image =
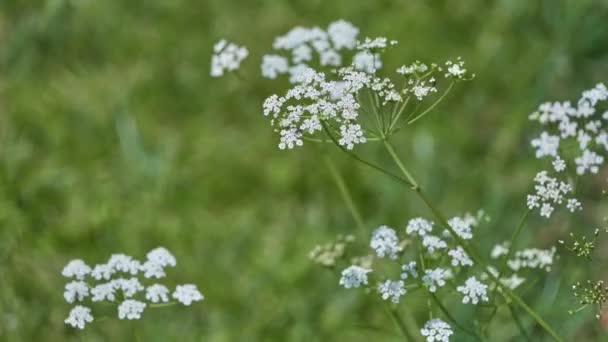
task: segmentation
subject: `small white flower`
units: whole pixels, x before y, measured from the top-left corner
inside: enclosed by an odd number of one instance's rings
[[[140,319],[143,312],[147,304],[136,300],[124,300],[118,307],[118,315],[119,319],[124,320],[124,319],[133,320]]]
[[[509,244],[510,243],[506,242],[502,244],[496,244],[493,248],[491,252],[491,258],[493,259],[497,259],[504,255],[504,256],[508,255],[509,248]]]
[[[93,321],[93,317],[91,314],[91,309],[80,305],[78,305],[72,308],[67,319],[64,321],[66,324],[79,329],[84,329],[85,325]]]
[[[70,261],[63,269],[62,274],[65,277],[73,277],[79,280],[83,280],[85,276],[91,272],[91,268],[83,261],[79,259],[75,259]]]
[[[448,255],[452,258],[451,262],[452,266],[459,266],[457,265],[466,266],[470,266],[474,265],[472,260],[464,250],[462,247],[458,246],[458,247],[449,251],[448,250]]]
[[[587,171],[597,175],[600,166],[604,163],[604,158],[596,153],[589,150],[584,150],[582,156],[575,158],[575,163],[577,166],[577,174],[582,175]]]
[[[416,262],[412,261],[410,262],[402,265],[402,270],[401,279],[407,279],[410,275],[414,278],[418,277]]]
[[[553,263],[556,250],[554,246],[550,249],[539,249],[533,248],[515,252],[513,259],[507,261],[507,264],[512,270],[517,271],[522,268],[539,269],[543,269],[547,272],[551,270],[551,267]]]
[[[68,303],[72,303],[75,301],[81,301],[89,295],[89,288],[86,282],[80,281],[73,281],[65,285],[64,298]]]
[[[178,285],[172,295],[173,298],[177,300],[184,305],[189,306],[193,302],[199,301],[204,299],[204,297],[198,290],[195,285],[191,284],[187,284],[183,285]]]
[[[164,267],[170,266],[175,268],[176,264],[176,259],[165,247],[159,247],[152,250],[146,255],[148,261],[154,262]]]
[[[351,24],[352,23],[342,20],[337,20],[328,26],[327,32],[336,49],[340,49],[344,48],[349,49],[353,49],[356,45],[356,38],[359,32],[359,29]]]
[[[400,280],[395,281],[389,280],[384,281],[386,282],[378,284],[378,290],[383,300],[386,300],[390,298],[393,303],[399,303],[400,297],[406,294],[407,291],[404,287],[404,281]]]
[[[368,285],[368,279],[367,274],[373,271],[356,265],[352,265],[342,271],[340,280],[339,284],[348,289],[353,288],[357,288],[363,285]]]
[[[448,342],[450,336],[454,333],[450,325],[444,321],[438,318],[434,318],[426,322],[424,326],[420,331],[421,335],[425,337],[427,342]]]
[[[531,144],[536,150],[536,157],[541,158],[545,156],[549,156],[556,157],[559,147],[560,140],[559,136],[554,136],[550,135],[546,132],[542,132],[539,138],[531,140]]]
[[[572,198],[573,199],[568,199],[567,204],[567,209],[572,212],[574,212],[577,210],[582,210],[582,206],[580,202],[576,199]]]
[[[425,235],[423,238],[422,244],[427,250],[430,254],[434,253],[436,250],[443,249],[447,248],[447,243],[438,237],[430,235]]]
[[[141,269],[144,273],[144,277],[147,278],[164,278],[166,274],[165,275],[164,269],[161,265],[156,262],[151,261],[147,261],[142,264]]]
[[[248,55],[248,50],[244,47],[240,47],[233,43],[229,43],[225,40],[221,40],[215,44],[211,62],[211,71],[210,73],[212,77],[220,77],[226,72],[237,70],[242,62]]]
[[[397,258],[397,254],[401,251],[401,247],[399,245],[399,240],[395,231],[395,230],[387,226],[381,226],[373,232],[372,238],[370,242],[370,247],[376,251],[377,256],[381,258],[388,257],[393,260]]]
[[[168,302],[169,300],[168,293],[169,295],[169,289],[163,285],[159,284],[153,284],[155,285],[148,286],[146,289],[146,296],[145,294],[146,299],[154,303],[163,302]]]
[[[540,215],[548,218],[550,217],[554,209],[554,208],[551,204],[547,203],[543,203],[540,210]]]
[[[556,156],[552,163],[553,167],[556,172],[560,172],[566,169],[566,165],[565,161],[558,156]]]
[[[128,273],[132,275],[136,275],[139,271],[141,267],[140,262],[134,259],[130,256],[123,254],[112,254],[107,264],[114,272],[121,272]]]
[[[424,283],[428,288],[430,292],[436,292],[439,287],[443,287],[446,283],[445,279],[449,279],[452,275],[450,271],[446,269],[440,268],[430,269],[425,270],[425,273],[422,279]]]
[[[358,53],[353,57],[353,63],[354,67],[358,70],[363,71],[369,74],[372,74],[382,67],[382,62],[380,59],[380,54],[374,54],[368,51],[362,51]]]
[[[111,281],[113,287],[117,290],[121,290],[125,298],[129,298],[134,296],[137,293],[144,290],[143,286],[138,279],[133,277],[134,278],[127,279],[121,278],[115,279]]]
[[[450,226],[456,233],[459,237],[465,240],[468,240],[473,238],[472,230],[472,226],[476,223],[474,219],[470,216],[468,216],[463,218],[459,217],[454,217],[447,221]],[[449,236],[449,232],[445,231],[443,235]]]
[[[423,236],[432,231],[433,226],[433,222],[427,220],[422,218],[414,218],[409,221],[406,228],[406,233],[409,235],[414,235]]]
[[[288,72],[289,68],[288,62],[286,58],[278,55],[264,55],[263,58],[261,68],[263,77],[271,79],[275,79],[279,74],[284,74]]]
[[[115,290],[114,284],[111,282],[105,283],[97,285],[91,289],[92,301],[96,302],[106,300],[111,301],[115,301],[116,299],[114,292]]]
[[[456,291],[463,293],[464,295],[462,302],[465,304],[471,303],[475,305],[479,303],[480,300],[486,302],[490,299],[487,296],[487,285],[480,282],[473,276],[473,277],[468,278],[463,286],[458,286]]]
[[[518,287],[525,282],[525,278],[520,277],[516,274],[512,274],[509,278],[501,278],[500,281],[502,285],[506,286],[511,289],[514,289]]]
[[[105,264],[98,264],[100,265],[95,265],[91,273],[91,275],[94,279],[99,280],[103,279],[108,280],[109,280],[114,272],[114,270],[109,265]]]

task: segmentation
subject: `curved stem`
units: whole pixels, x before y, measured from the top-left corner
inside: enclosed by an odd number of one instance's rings
[[[524,326],[516,312],[514,307],[510,304],[508,306],[512,317],[520,331],[521,335],[523,336],[526,341],[530,341],[530,337],[528,335]]]
[[[453,80],[448,87],[442,95],[430,106],[420,114],[408,121],[408,125],[413,123],[427,114],[436,107],[438,103],[442,101],[445,96],[449,93],[454,84]]]
[[[403,336],[405,337],[407,341],[413,341],[415,340],[412,336],[404,322],[395,308],[392,308],[388,310],[392,319],[394,322],[398,327]]]
[[[346,186],[344,179],[338,171],[335,166],[332,160],[326,154],[324,157],[325,162],[340,193],[357,226],[363,235],[365,234],[365,226],[361,215],[359,211],[354,202],[351,194]]]
[[[456,320],[443,305],[434,293],[430,293],[429,292],[430,296],[440,309],[444,315],[448,320],[452,322],[453,325],[460,330],[470,335],[479,341],[482,341],[482,338],[475,332],[467,328],[466,328],[456,321]]]

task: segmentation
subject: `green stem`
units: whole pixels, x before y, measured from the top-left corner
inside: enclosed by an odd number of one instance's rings
[[[408,125],[413,123],[427,114],[437,106],[449,92],[455,83],[452,81],[448,87],[442,95],[430,106],[420,114],[408,121]]]
[[[409,341],[413,341],[415,340],[409,331],[409,330],[402,319],[398,312],[395,308],[392,308],[388,310],[394,322],[398,327],[403,336]]]
[[[417,183],[406,168],[398,157],[394,149],[390,143],[385,139],[383,142],[386,148],[393,159],[401,171],[405,176],[407,178],[408,182],[412,184],[414,188],[418,188],[418,184]]]
[[[482,338],[475,332],[465,327],[456,321],[456,319],[454,318],[440,301],[434,293],[429,292],[430,296],[438,307],[439,307],[442,312],[447,319],[452,322],[453,325],[460,330],[470,335],[479,341],[482,341]]]
[[[526,341],[530,341],[530,337],[528,335],[524,326],[516,312],[514,307],[510,304],[508,306],[512,317],[514,321],[519,329],[521,334],[525,339]]]
[[[352,196],[348,189],[342,176],[338,171],[333,162],[329,156],[325,155],[324,159],[328,168],[337,187],[341,195],[357,226],[363,235],[365,235],[365,226],[361,215],[353,200]]]

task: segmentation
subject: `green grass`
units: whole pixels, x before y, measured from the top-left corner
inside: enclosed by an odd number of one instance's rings
[[[337,275],[311,265],[306,254],[312,247],[342,233],[355,232],[355,225],[316,149],[312,145],[293,152],[279,151],[271,129],[261,114],[261,101],[282,86],[259,77],[259,56],[270,49],[273,37],[296,25],[325,25],[341,17],[354,23],[367,35],[386,35],[401,42],[388,56],[385,64],[395,66],[418,59],[436,61],[462,56],[478,77],[454,90],[436,111],[402,134],[394,144],[443,211],[451,215],[484,208],[493,219],[479,234],[483,249],[509,236],[524,209],[524,196],[540,163],[535,160],[527,139],[534,132],[526,117],[541,100],[576,98],[582,90],[606,79],[608,72],[608,4],[601,1],[378,1],[164,0],[128,1],[54,0],[5,0],[0,3],[0,339],[5,341],[134,340],[134,330],[142,341],[340,341],[398,340],[395,327],[374,299],[339,289]],[[167,246],[178,258],[178,267],[170,271],[171,281],[197,283],[207,300],[190,308],[178,307],[146,312],[143,320],[135,322],[110,320],[92,324],[83,334],[62,323],[70,308],[62,299],[64,280],[59,274],[65,262],[78,256],[92,263],[101,262],[115,251],[138,256],[159,245]],[[595,263],[589,271],[564,255],[553,273],[521,294],[569,341],[576,336],[588,340],[607,338],[590,312],[570,317],[566,311],[576,304],[569,292],[570,283],[586,274],[602,277],[601,264]],[[332,151],[332,155],[355,197],[369,231],[381,223],[401,227],[411,217],[429,214],[415,197],[392,182]],[[534,219],[528,224],[522,241],[544,248],[569,231],[590,231],[601,222],[607,207],[594,190],[606,184],[602,176],[586,185],[586,216],[575,222],[559,216],[549,221]],[[229,77],[218,80],[208,77],[212,44],[221,37],[249,46],[252,57],[244,65],[247,83]],[[505,312],[500,313],[502,322],[491,327],[496,340],[511,340],[518,331]],[[363,154],[388,166],[391,161],[380,145],[361,148]],[[412,302],[418,325],[425,319],[425,303]],[[532,320],[521,312],[523,323],[541,340],[540,330],[532,330]],[[461,310],[462,321],[470,319],[472,312]]]

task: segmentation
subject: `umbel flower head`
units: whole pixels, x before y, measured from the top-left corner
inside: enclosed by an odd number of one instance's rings
[[[267,97],[263,106],[263,112],[280,136],[278,147],[283,150],[303,146],[305,140],[313,141],[331,139],[345,149],[352,149],[357,145],[391,134],[404,124],[402,115],[411,99],[420,102],[437,92],[445,82],[448,91],[454,81],[466,80],[472,77],[464,67],[464,63],[460,58],[455,62],[447,61],[444,68],[436,64],[427,64],[417,61],[410,65],[403,65],[396,70],[392,78],[379,75],[379,70],[383,67],[382,54],[398,42],[384,37],[357,39],[360,30],[347,21],[339,20],[330,24],[326,30],[318,27],[296,27],[284,35],[276,38],[273,44],[273,52],[262,57],[261,72],[264,77],[274,79],[283,74],[289,75],[290,88],[281,95],[275,94]],[[377,122],[376,127],[372,127],[371,122]],[[419,118],[411,117],[412,122]],[[421,111],[420,117],[427,113]]]
[[[166,248],[160,247],[150,251],[147,255],[145,261],[141,262],[126,254],[113,254],[106,263],[91,267],[87,265],[80,259],[70,261],[63,269],[62,276],[75,279],[66,284],[64,294],[65,301],[70,303],[90,301],[92,303],[106,301],[117,306],[117,318],[131,320],[140,319],[146,307],[154,307],[155,303],[169,303],[169,289],[164,285],[156,283],[152,284],[145,284],[151,278],[165,278],[165,267],[176,267],[176,259]],[[203,296],[193,284],[177,285],[171,296],[179,303],[188,306],[197,301],[203,300]],[[94,319],[91,308],[78,304],[71,310],[65,323],[75,328],[82,329]]]

